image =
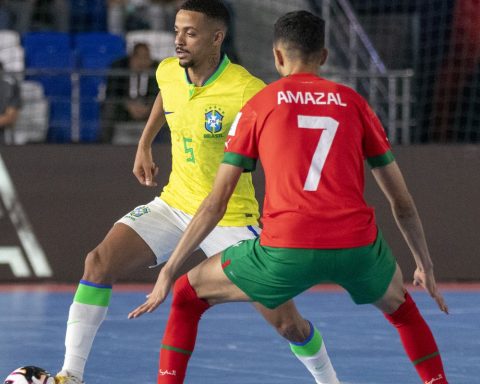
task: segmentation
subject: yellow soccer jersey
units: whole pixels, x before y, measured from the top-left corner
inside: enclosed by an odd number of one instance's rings
[[[166,118],[171,131],[172,151],[172,170],[168,183],[164,188],[160,197],[168,204],[193,216],[203,200],[211,190],[217,170],[223,158],[225,141],[231,125],[239,111],[249,99],[265,86],[263,82],[249,73],[246,69],[229,61],[225,54],[219,66],[203,86],[198,87],[190,82],[186,70],[180,66],[178,58],[168,58],[161,62],[156,72],[156,76],[162,97]],[[250,173],[243,173],[229,203],[224,217],[218,225],[225,226],[241,226],[258,224],[259,208],[254,193],[254,189]]]

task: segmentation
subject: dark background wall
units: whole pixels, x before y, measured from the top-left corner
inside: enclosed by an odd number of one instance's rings
[[[140,186],[131,172],[136,148],[115,146],[67,146],[43,145],[12,147],[0,147],[0,154],[7,168],[21,204],[46,255],[53,270],[53,276],[42,281],[76,282],[81,276],[85,254],[101,240],[115,220],[138,205],[148,202],[161,191],[161,186],[167,182],[171,164],[168,145],[159,144],[155,148],[155,159],[160,168],[159,187],[151,189]],[[442,281],[463,281],[480,279],[480,171],[480,146],[455,146],[433,145],[425,146],[395,147],[394,151],[415,199],[423,221],[438,279]],[[392,218],[388,204],[370,176],[368,175],[366,193],[368,204],[375,205],[378,222],[405,272],[405,279],[410,281],[414,268],[414,263]],[[0,196],[0,247],[17,246],[21,244]],[[15,278],[9,266],[2,263],[0,257],[0,282],[37,280],[33,277],[19,279]],[[125,276],[123,280],[136,281],[150,281],[157,275],[157,270],[142,270],[130,276]],[[261,171],[254,174],[258,197],[262,200],[263,192],[263,175]]]

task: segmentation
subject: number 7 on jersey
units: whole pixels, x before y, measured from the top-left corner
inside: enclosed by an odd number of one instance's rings
[[[321,178],[321,174],[327,157],[334,139],[339,123],[339,122],[332,118],[323,116],[314,116],[298,115],[298,127],[306,129],[322,129],[323,131],[320,136],[319,142],[313,155],[306,180],[304,186],[304,190],[309,191],[316,191],[318,187]]]

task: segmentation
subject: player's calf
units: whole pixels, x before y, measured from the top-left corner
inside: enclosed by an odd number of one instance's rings
[[[189,359],[194,350],[197,334],[198,324],[202,315],[210,306],[205,300],[199,299],[195,291],[189,282],[187,273],[178,279],[175,284],[173,290],[173,299],[169,317],[162,342],[160,355],[158,375],[158,384],[178,384],[183,383],[185,377]]]
[[[386,318],[397,330],[405,350],[416,369],[418,374],[424,383],[446,384],[448,383],[446,378],[440,354],[434,338],[428,325],[420,313],[415,303],[407,291],[405,295],[405,301],[396,311],[391,314],[385,314]]]

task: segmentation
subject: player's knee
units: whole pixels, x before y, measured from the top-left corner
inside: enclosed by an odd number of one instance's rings
[[[113,283],[114,276],[108,261],[106,257],[96,248],[88,253],[85,260],[84,271],[83,279],[94,283],[103,284],[109,284]]]
[[[176,280],[172,292],[173,293],[172,308],[179,309],[189,306],[190,302],[194,300],[194,296],[192,295],[192,291],[194,292],[189,282],[186,273]]]
[[[196,292],[190,283],[187,274],[185,274],[178,278],[174,285],[173,290],[172,311],[186,311],[191,314],[196,313],[199,317],[206,310],[211,306],[206,301],[199,298]]]

